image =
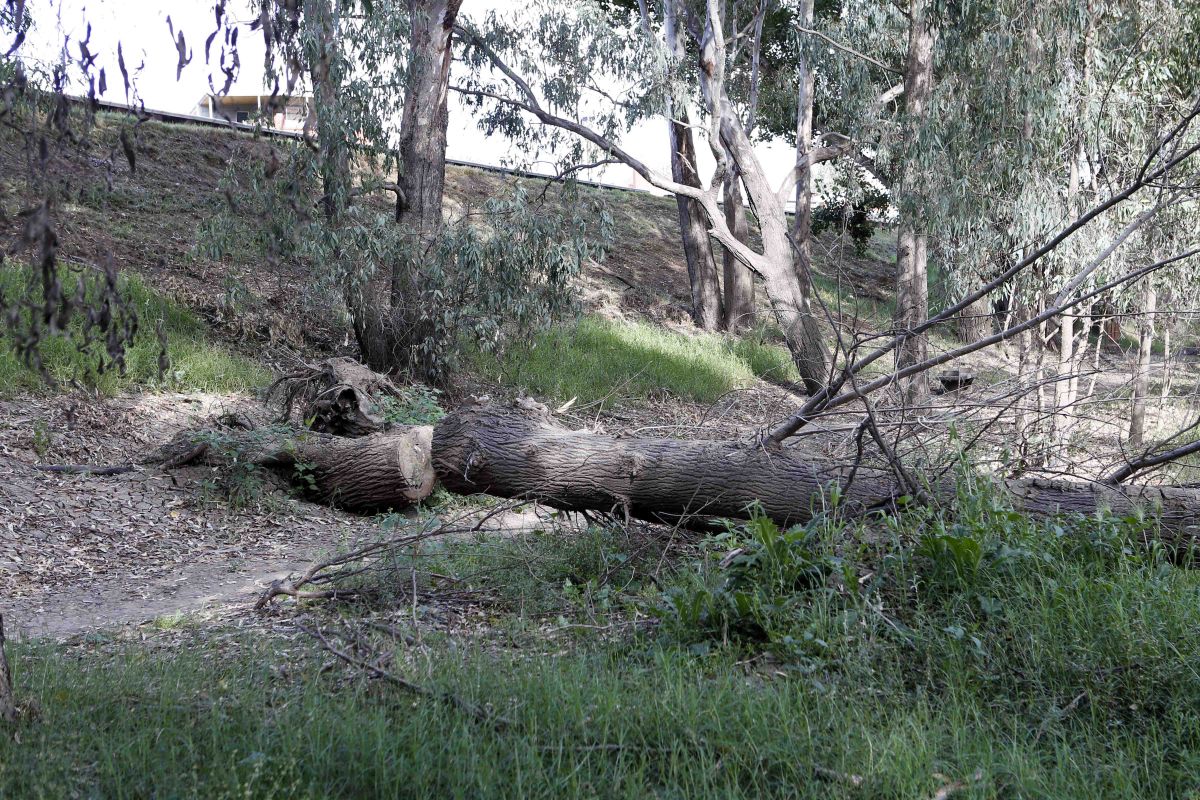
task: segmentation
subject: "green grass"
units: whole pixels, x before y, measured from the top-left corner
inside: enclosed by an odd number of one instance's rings
[[[135,386],[186,391],[227,392],[244,391],[265,385],[270,379],[269,370],[213,341],[204,324],[193,312],[152,290],[136,275],[121,279],[121,289],[137,310],[139,326],[134,342],[126,351],[126,372],[122,376],[111,370],[97,376],[95,369],[97,358],[94,351],[81,352],[73,338],[60,336],[46,337],[40,344],[40,355],[52,379],[59,384],[75,379],[108,395]],[[0,331],[0,394],[21,390],[41,390],[46,386],[38,372],[26,366],[15,352],[4,331]],[[0,289],[11,299],[27,291],[24,283],[27,271],[14,267],[0,268]],[[168,344],[169,371],[160,378],[158,366],[160,344],[155,331],[159,319],[163,324]],[[74,286],[74,278],[64,271],[64,286]],[[78,335],[81,323],[75,319],[70,328],[71,333]]]
[[[442,633],[425,628],[419,648],[400,644],[388,669],[430,689],[493,708],[512,722],[496,729],[445,703],[321,666],[328,658],[259,636],[240,641],[235,653],[207,643],[170,652],[142,644],[108,645],[95,654],[27,645],[12,647],[18,698],[40,705],[41,717],[23,724],[18,737],[0,736],[0,797],[214,797],[929,797],[953,779],[969,782],[961,797],[1164,798],[1193,796],[1200,786],[1200,575],[1177,553],[1140,543],[1151,522],[1100,517],[1030,522],[984,491],[972,490],[945,513],[916,512],[872,532],[839,523],[820,524],[786,537],[757,523],[663,557],[662,547],[614,531],[530,536],[519,542],[451,542],[429,554],[435,567],[456,576],[455,591],[527,583],[487,608],[489,628]],[[703,593],[747,596],[700,619],[674,613],[674,597]],[[635,614],[656,609],[662,624],[628,626]],[[723,554],[736,545],[744,554],[721,567]],[[836,773],[862,775],[861,787],[839,779]]]
[[[564,401],[575,397],[580,404],[598,403],[613,404],[629,399],[668,395],[709,403],[729,391],[753,385],[757,376],[770,376],[779,380],[795,380],[796,374],[785,349],[759,336],[739,338],[710,334],[685,335],[640,322],[617,322],[586,316],[574,327],[557,327],[539,336],[531,346],[513,346],[501,361],[481,353],[474,358],[475,366],[485,377],[518,387],[534,395]]]

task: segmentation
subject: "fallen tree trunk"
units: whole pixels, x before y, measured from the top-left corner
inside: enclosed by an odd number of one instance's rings
[[[758,502],[767,515],[783,526],[810,521],[837,487],[842,508],[856,513],[886,505],[903,493],[888,471],[813,461],[796,448],[769,450],[721,442],[621,437],[566,429],[553,420],[545,407],[528,400],[506,407],[476,403],[452,412],[435,427],[432,444],[433,464],[438,478],[447,489],[462,494],[483,493],[512,498],[526,497],[562,509],[614,512],[670,524],[698,516],[744,518],[751,503]],[[1004,481],[1017,509],[1036,516],[1070,513],[1091,514],[1104,507],[1121,516],[1140,508],[1159,510],[1162,527],[1182,534],[1200,520],[1200,490],[1181,488],[1126,487],[1097,483],[1036,480]],[[953,502],[957,489],[948,479],[926,488],[933,498]]]
[[[424,499],[433,491],[435,476],[431,466],[432,428],[427,425],[393,429],[360,439],[323,437],[318,441],[308,441],[277,451],[261,462],[268,467],[291,469],[291,481],[314,499],[350,511],[371,513],[405,508]]]
[[[303,430],[285,431],[270,429],[239,432],[220,431],[191,436],[166,448],[154,459],[169,469],[196,463],[223,466],[238,461],[272,469],[312,500],[353,512],[368,513],[403,509],[426,498],[433,489],[435,478],[431,463],[432,428],[428,426],[398,426],[381,433],[359,438],[346,438]]]

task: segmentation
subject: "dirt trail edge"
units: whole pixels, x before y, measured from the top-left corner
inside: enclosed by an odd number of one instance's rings
[[[202,468],[170,472],[142,468],[121,475],[76,475],[38,471],[34,465],[50,463],[118,464],[132,461],[149,448],[221,411],[253,409],[252,398],[161,394],[88,401],[63,397],[0,403],[0,609],[14,638],[43,637],[63,638],[107,627],[248,607],[260,589],[338,548],[349,547],[378,532],[377,520],[348,515],[270,491],[244,509],[233,509],[211,492],[212,472]]]

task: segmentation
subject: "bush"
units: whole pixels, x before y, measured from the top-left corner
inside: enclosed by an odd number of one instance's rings
[[[520,183],[509,197],[488,199],[482,214],[470,211],[448,222],[432,238],[417,236],[368,204],[345,205],[333,218],[319,212],[320,156],[299,145],[287,152],[285,166],[249,153],[233,160],[221,186],[227,197],[238,197],[236,209],[230,205],[206,222],[198,238],[201,255],[214,259],[228,258],[249,247],[259,251],[273,269],[286,262],[302,265],[311,275],[310,302],[335,309],[356,334],[364,362],[380,373],[399,371],[432,384],[445,381],[466,351],[499,354],[511,342],[526,342],[554,321],[577,313],[573,281],[589,259],[602,260],[611,237],[612,216],[595,201],[584,201],[572,182],[556,190],[554,202],[532,197]]]

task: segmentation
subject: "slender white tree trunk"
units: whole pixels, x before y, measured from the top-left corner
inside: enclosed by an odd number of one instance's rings
[[[928,314],[927,239],[920,218],[910,204],[906,209],[903,198],[898,229],[896,271],[897,297],[894,324],[898,331],[909,330],[925,322]],[[917,136],[925,117],[932,92],[934,32],[925,0],[911,0],[909,5],[910,21],[909,40],[904,79],[906,134],[911,140]],[[896,367],[900,369],[925,361],[928,350],[926,335],[917,335],[910,338],[896,349]],[[915,403],[929,393],[927,372],[921,372],[906,381],[902,388],[908,402]],[[902,197],[911,197],[919,192],[920,174],[913,162],[915,156],[911,154],[902,181]]]
[[[1145,437],[1146,399],[1149,391],[1149,376],[1155,327],[1155,316],[1157,309],[1157,291],[1152,281],[1147,280],[1145,284],[1142,312],[1140,320],[1138,345],[1131,406],[1131,413],[1128,444],[1131,449],[1142,448]]]
[[[726,327],[732,332],[737,332],[753,327],[756,316],[753,273],[727,249],[723,247],[724,298]],[[723,199],[726,223],[737,238],[744,243],[749,243],[749,226],[739,179],[731,175],[726,181],[723,193]]]

